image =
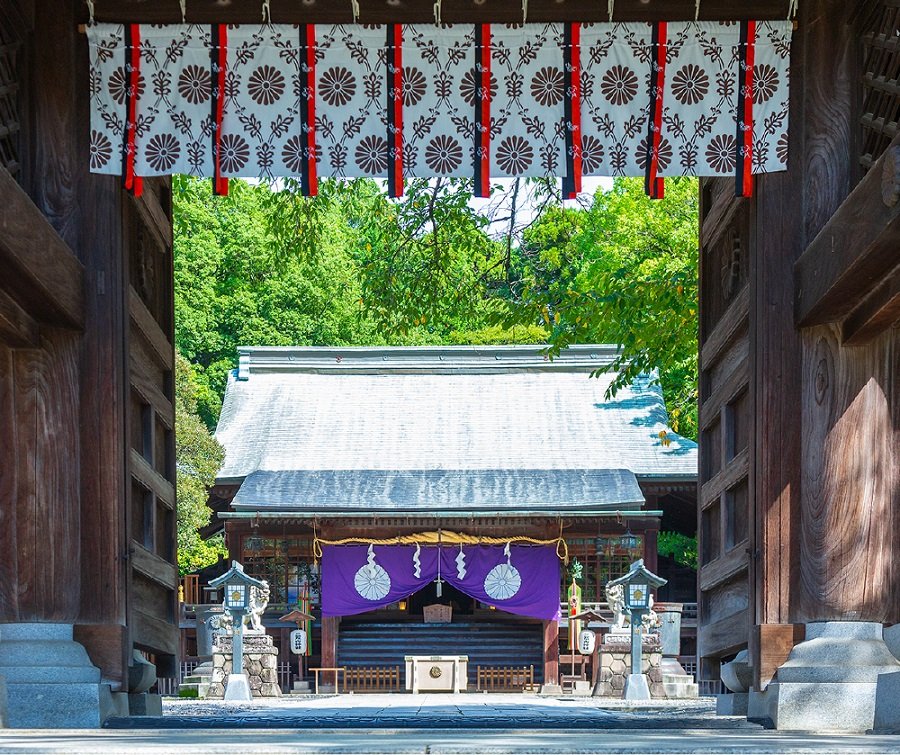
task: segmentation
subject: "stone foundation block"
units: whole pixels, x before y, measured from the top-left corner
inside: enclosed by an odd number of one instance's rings
[[[718,715],[727,716],[736,716],[747,717],[749,709],[749,693],[743,693],[723,694],[717,696],[716,703],[716,711]]]
[[[128,694],[129,712],[131,716],[150,716],[157,717],[162,716],[162,698],[160,695],[147,693]]]
[[[885,734],[900,734],[900,672],[879,675],[876,686],[874,722],[874,733]]]
[[[73,640],[73,626],[69,624],[41,623],[18,623],[0,625],[0,676],[5,677],[7,688],[7,725],[12,728],[96,728],[100,726],[109,707],[103,705],[99,670],[91,662],[83,646]]]
[[[267,635],[245,635],[243,639],[244,652],[243,663],[243,671],[248,683],[252,697],[281,697],[282,693],[279,685],[277,672],[278,652],[274,646],[272,637]],[[232,636],[217,636],[214,648],[212,667],[212,676],[205,694],[206,699],[223,699],[228,682],[228,678],[232,671]]]

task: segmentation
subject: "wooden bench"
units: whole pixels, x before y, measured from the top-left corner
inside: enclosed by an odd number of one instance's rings
[[[350,691],[359,692],[375,692],[396,691],[401,689],[400,666],[392,667],[348,667],[344,669],[343,678],[343,686],[344,692]]]
[[[476,687],[478,691],[536,691],[537,687],[534,681],[534,667],[489,667],[477,666]]]

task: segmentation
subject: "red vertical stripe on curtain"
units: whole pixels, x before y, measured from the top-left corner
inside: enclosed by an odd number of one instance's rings
[[[228,195],[228,179],[222,176],[222,137],[226,80],[227,52],[227,26],[223,24],[213,24],[212,30],[211,68],[212,80],[212,113],[213,127],[212,131],[214,168],[213,187],[213,193],[217,195]]]
[[[315,127],[316,95],[315,91],[316,59],[315,47],[316,43],[314,24],[304,24],[301,32],[302,38],[303,56],[301,62],[302,72],[304,76],[304,90],[300,99],[303,141],[303,154],[301,184],[304,195],[313,196],[317,194],[316,138]]]
[[[403,84],[402,57],[402,24],[389,24],[387,28],[387,82],[386,102],[388,126],[387,131],[388,155],[388,192],[390,197],[400,197],[403,193]]]
[[[753,158],[753,118],[754,76],[756,29],[756,21],[741,21],[737,102],[737,126],[735,163],[736,171],[736,197],[751,197],[753,192],[752,164]]]
[[[645,190],[652,199],[661,199],[664,195],[664,181],[659,175],[659,150],[661,141],[663,102],[663,93],[665,82],[665,72],[667,56],[667,22],[658,22],[653,25],[652,42],[651,80],[650,106],[645,175]]]
[[[475,72],[477,81],[475,103],[475,144],[474,148],[475,196],[486,198],[490,196],[490,152],[491,130],[491,29],[490,24],[478,24],[475,29]]]
[[[140,81],[140,28],[138,24],[128,24],[126,28],[126,40],[125,51],[126,55],[125,68],[127,80],[126,89],[126,112],[124,134],[123,156],[124,164],[123,168],[124,184],[125,188],[136,196],[141,196],[143,188],[143,180],[135,174],[137,117],[136,112]]]
[[[582,149],[580,83],[580,23],[572,23],[565,26],[564,53],[564,66],[566,78],[565,114],[566,124],[566,174],[563,179],[563,197],[569,199],[576,198],[582,187]]]

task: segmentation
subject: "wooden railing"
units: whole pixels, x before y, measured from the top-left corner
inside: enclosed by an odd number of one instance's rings
[[[351,691],[358,692],[376,692],[397,691],[401,690],[400,666],[391,667],[346,667],[343,672],[343,692]]]
[[[181,588],[179,597],[182,603],[186,604],[195,605],[200,603],[200,592],[199,579],[198,575],[190,574],[182,577],[180,583]]]
[[[489,667],[477,666],[477,691],[534,691],[536,687],[534,680],[534,667]]]

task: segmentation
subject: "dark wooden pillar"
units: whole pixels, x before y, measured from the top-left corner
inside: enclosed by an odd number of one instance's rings
[[[337,646],[339,626],[339,617],[323,617],[321,624],[321,667],[336,667],[337,655]]]
[[[543,622],[544,662],[544,684],[557,684],[559,679],[559,626],[558,621],[553,620]]]
[[[646,567],[652,572],[656,573],[658,568],[658,528],[645,530],[644,535],[644,558]]]

